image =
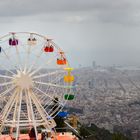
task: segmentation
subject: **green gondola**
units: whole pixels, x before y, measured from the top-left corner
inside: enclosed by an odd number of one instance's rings
[[[73,100],[75,96],[71,94],[65,94],[64,96],[65,100]]]

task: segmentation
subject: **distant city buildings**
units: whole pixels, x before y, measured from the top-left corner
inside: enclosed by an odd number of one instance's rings
[[[89,88],[92,89],[94,88],[94,79],[92,78],[88,83]]]
[[[93,123],[97,125],[99,127],[103,127],[111,131],[111,132],[116,131],[122,131],[122,127],[123,129],[123,133],[131,133],[130,135],[137,140],[140,140],[140,125],[139,127],[140,121],[140,96],[139,92],[140,86],[140,69],[138,70],[139,69],[131,70],[133,69],[128,70],[122,68],[120,69],[113,69],[109,67],[103,67],[101,66],[95,69],[96,63],[93,63],[91,67],[76,69],[73,73],[78,77],[76,82],[78,83],[77,92],[75,100],[72,102],[70,102],[68,106],[79,109],[82,109],[82,112],[77,113],[81,122],[85,124],[89,124]],[[120,126],[118,127],[115,126]]]
[[[96,62],[94,60],[92,63],[92,67],[95,68],[96,66]]]

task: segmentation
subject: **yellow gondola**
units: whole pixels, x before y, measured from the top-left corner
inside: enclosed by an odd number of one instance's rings
[[[64,82],[70,83],[74,81],[74,77],[71,73],[71,71],[74,69],[72,68],[68,67],[64,69],[68,72],[68,74],[64,76]]]
[[[64,76],[64,81],[68,83],[70,83],[74,81],[74,76],[72,75],[68,75]]]

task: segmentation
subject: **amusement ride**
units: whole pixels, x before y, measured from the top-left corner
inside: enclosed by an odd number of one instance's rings
[[[38,128],[42,127],[48,130],[52,133],[55,133],[55,128],[56,124],[54,119],[59,113],[62,114],[62,110],[68,100],[73,100],[75,96],[72,89],[73,89],[74,76],[72,75],[73,68],[70,67],[69,63],[64,51],[51,39],[45,36],[36,33],[24,32],[12,32],[6,35],[5,35],[0,38],[0,105],[0,135],[2,136],[4,131],[8,130],[10,135],[15,135],[15,140],[18,140],[20,137],[20,131],[23,129],[29,129],[34,128],[35,132],[36,138],[38,140]]]

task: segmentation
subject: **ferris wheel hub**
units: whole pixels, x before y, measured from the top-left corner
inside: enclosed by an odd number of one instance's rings
[[[29,89],[33,87],[33,83],[32,79],[30,75],[24,71],[17,71],[17,74],[15,75],[14,76],[13,84],[17,87],[21,89]]]

